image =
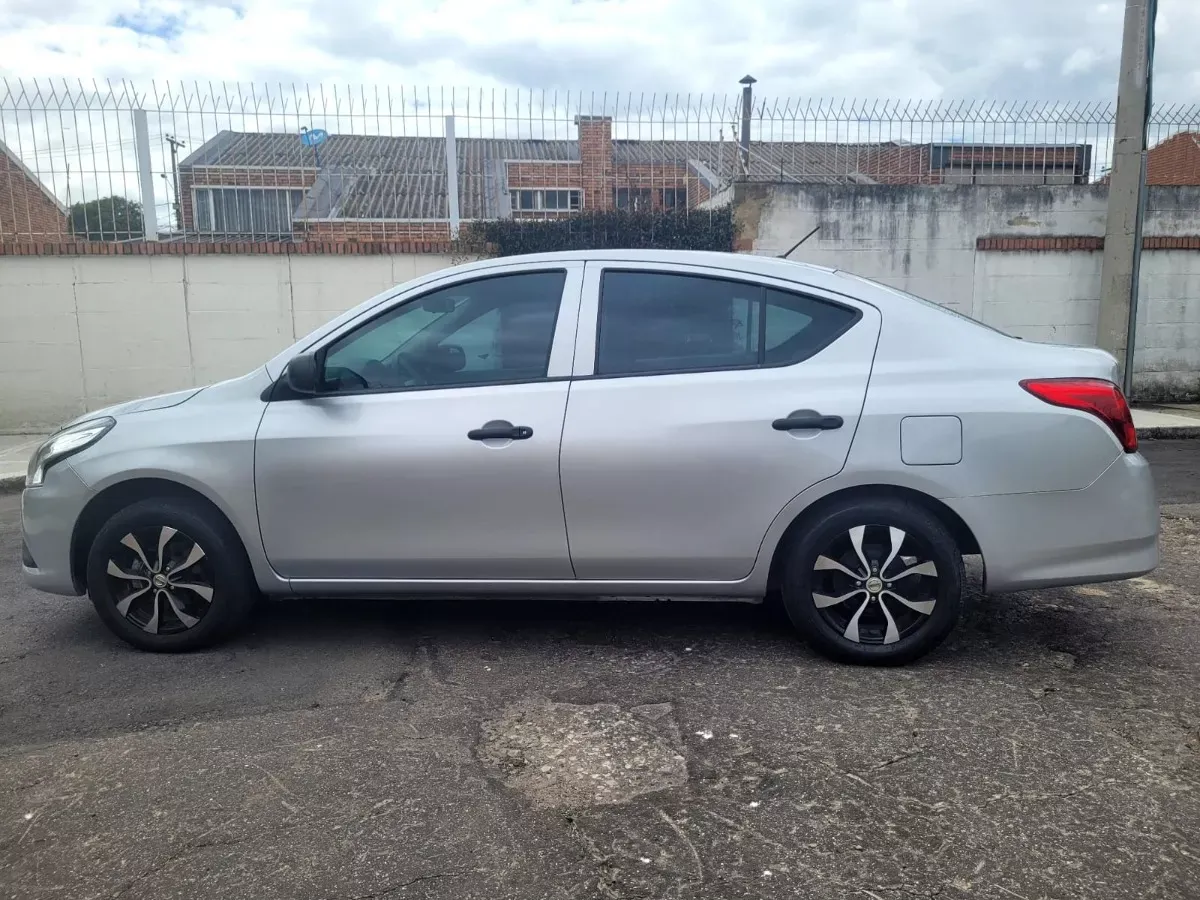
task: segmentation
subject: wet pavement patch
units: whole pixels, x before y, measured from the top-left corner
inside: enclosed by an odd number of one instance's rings
[[[572,807],[619,804],[640,795],[686,784],[688,773],[671,704],[652,704],[625,709],[615,704],[578,705],[531,699],[506,706],[499,717],[484,723],[477,757],[508,787],[525,795],[536,807]]]

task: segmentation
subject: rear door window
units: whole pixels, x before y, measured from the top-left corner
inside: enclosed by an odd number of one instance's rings
[[[750,282],[676,273],[610,270],[602,276],[598,329],[596,374],[612,376],[729,369],[790,365],[814,355],[842,334],[860,317],[857,310],[811,297]]]

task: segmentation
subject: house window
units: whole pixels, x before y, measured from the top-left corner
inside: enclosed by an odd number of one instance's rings
[[[647,211],[651,209],[651,188],[615,188],[614,193],[614,204],[617,209],[633,211]]]
[[[265,188],[196,188],[194,192],[195,226],[200,233],[227,234],[274,235],[291,234],[292,220],[303,200],[304,190]]]
[[[1028,163],[985,162],[949,164],[941,170],[944,183],[957,184],[1022,185],[1035,184],[1067,184],[1078,183],[1080,179],[1071,168],[1053,165],[1044,165],[1032,160]]]
[[[687,209],[687,192],[686,188],[666,188],[662,190],[661,205],[664,209]]]
[[[543,189],[533,190],[510,190],[511,208],[515,211],[543,211],[562,212],[579,210],[581,206],[581,191],[572,189]]]

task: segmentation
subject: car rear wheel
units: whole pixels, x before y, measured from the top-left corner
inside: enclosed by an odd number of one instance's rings
[[[180,498],[142,500],[114,514],[101,528],[90,549],[87,565],[88,594],[101,618],[115,634],[139,649],[170,652],[195,649],[219,641],[240,626],[252,607],[256,593],[245,553],[231,525],[200,504]]]
[[[786,566],[783,593],[784,606],[795,627],[816,650],[836,660],[859,664],[896,665],[913,661],[937,647],[955,626],[961,606],[964,562],[953,537],[938,518],[919,505],[897,499],[856,500],[823,513],[792,546]]]

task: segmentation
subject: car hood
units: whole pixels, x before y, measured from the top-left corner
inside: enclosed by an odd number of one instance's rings
[[[79,423],[105,417],[117,418],[129,414],[164,409],[180,405],[205,389],[201,387],[143,398],[118,404],[86,413],[63,425],[59,430],[67,428]]]

